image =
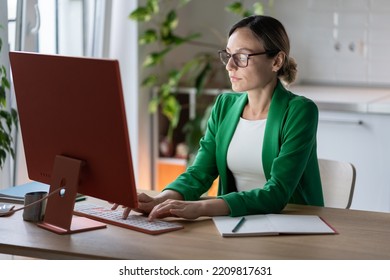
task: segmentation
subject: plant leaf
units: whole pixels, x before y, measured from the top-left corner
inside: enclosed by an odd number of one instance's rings
[[[178,84],[183,74],[183,72],[175,69],[173,70],[171,70],[168,76],[168,83],[170,87],[176,87]]]
[[[11,108],[11,113],[12,119],[16,128],[18,127],[18,124],[19,122],[17,110],[13,108]]]
[[[8,131],[12,131],[12,119],[11,115],[8,111],[4,110],[0,110],[0,115],[1,119],[5,120],[5,122],[7,125]]]
[[[147,4],[147,8],[154,14],[157,14],[159,11],[159,0],[148,0]]]
[[[159,103],[159,99],[156,95],[156,97],[154,97],[150,100],[149,105],[149,112],[154,113],[157,111]]]
[[[263,15],[264,13],[264,6],[263,4],[259,2],[255,2],[253,5],[253,12],[254,10],[253,14],[258,15]]]
[[[175,10],[172,10],[167,14],[166,19],[163,24],[165,26],[169,28],[169,30],[173,30],[177,28],[179,21],[177,14]]]
[[[4,168],[3,167],[4,162],[6,157],[6,152],[2,149],[0,147],[0,169]]]
[[[6,95],[5,88],[2,86],[0,86],[0,105],[4,107],[6,106]]]
[[[147,22],[151,20],[153,11],[151,10],[147,7],[140,7],[130,13],[129,18],[129,19],[141,22]]]
[[[151,75],[144,79],[144,80],[141,85],[145,87],[152,87],[156,85],[158,81],[158,79],[157,75]]]
[[[235,14],[239,15],[243,15],[244,11],[244,9],[241,3],[239,2],[233,2],[233,3],[225,7],[226,10]]]
[[[157,41],[158,40],[158,36],[156,30],[152,29],[148,29],[140,36],[138,41],[140,45],[144,45],[153,43]]]
[[[8,80],[6,76],[4,76],[2,78],[1,85],[6,88],[9,89],[10,89],[10,85]],[[5,71],[4,74],[5,75]]]
[[[201,93],[207,80],[208,75],[211,71],[212,70],[211,63],[209,62],[207,62],[202,70],[196,78],[195,81],[195,86],[197,94]]]
[[[170,95],[165,98],[164,99],[162,103],[162,112],[170,121],[172,128],[176,128],[179,121],[180,116],[181,106],[180,104],[174,95]]]
[[[190,2],[192,1],[190,0],[180,0],[180,2],[178,6],[180,7],[185,5],[189,3]]]
[[[170,83],[165,83],[160,86],[160,91],[161,99],[163,100],[169,96],[170,96],[173,90],[173,88],[168,84]]]
[[[170,50],[170,48],[168,48],[160,52],[153,52],[148,55],[145,59],[144,63],[143,64],[144,67],[149,67],[154,66],[160,63],[163,59],[167,52],[168,53]]]

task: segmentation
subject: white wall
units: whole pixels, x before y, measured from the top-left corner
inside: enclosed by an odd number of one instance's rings
[[[390,46],[390,1],[382,0],[273,0],[273,7],[268,7],[268,0],[263,0],[266,14],[277,17],[284,25],[290,37],[291,45],[291,55],[297,59],[299,70],[299,81],[308,83],[357,85],[374,86],[390,86],[390,73],[387,69],[390,62],[390,54],[388,50]],[[192,31],[203,32],[203,37],[199,40],[224,47],[224,40],[229,27],[240,18],[226,11],[224,7],[234,1],[222,0],[193,0],[181,10],[179,15],[183,25],[177,30],[184,35]],[[212,49],[196,47],[191,48],[183,47],[180,54],[175,56],[177,65],[181,64],[195,51]],[[247,7],[251,7],[255,0],[245,0],[241,2]]]
[[[294,52],[299,59],[301,74],[301,79],[307,82],[318,83],[346,84],[374,86],[390,86],[390,73],[387,69],[390,61],[390,54],[388,50],[390,46],[390,2],[383,0],[330,0],[326,1],[314,0],[275,0],[275,14],[285,25],[290,33],[293,44]]]
[[[140,89],[140,81],[139,72],[143,70],[138,66],[142,63],[139,57],[143,55],[142,49],[138,49],[138,25],[134,22],[128,19],[129,13],[137,7],[137,1],[117,0],[113,1],[112,14],[112,20],[109,57],[119,59],[122,76],[122,82],[124,91],[132,151],[132,155],[135,162],[135,172],[137,179],[138,188],[151,189],[151,160],[150,144],[151,140],[149,122],[150,115],[148,112],[148,93]]]

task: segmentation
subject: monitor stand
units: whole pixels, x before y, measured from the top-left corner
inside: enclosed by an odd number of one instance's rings
[[[57,193],[48,197],[46,207],[45,214],[43,222],[37,224],[38,226],[59,234],[67,234],[105,228],[106,224],[83,217],[73,216],[73,211],[79,183],[81,169],[84,161],[68,157],[57,155],[55,159],[53,171],[52,173],[49,193],[56,191]]]

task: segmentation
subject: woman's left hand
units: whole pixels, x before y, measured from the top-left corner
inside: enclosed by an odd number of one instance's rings
[[[202,201],[186,201],[169,199],[155,206],[149,215],[149,220],[153,221],[152,220],[157,218],[172,217],[178,217],[188,219],[195,219],[202,216]]]

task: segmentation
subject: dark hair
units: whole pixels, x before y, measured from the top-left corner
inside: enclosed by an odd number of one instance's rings
[[[297,72],[297,65],[294,59],[289,56],[290,46],[289,38],[285,29],[281,22],[274,18],[269,16],[256,15],[252,16],[246,17],[233,25],[229,32],[229,38],[235,30],[239,28],[246,27],[250,29],[253,33],[262,43],[266,51],[272,51],[268,55],[269,57],[273,57],[281,51],[285,53],[286,55],[284,63],[277,73],[282,80],[288,84],[294,82]]]

